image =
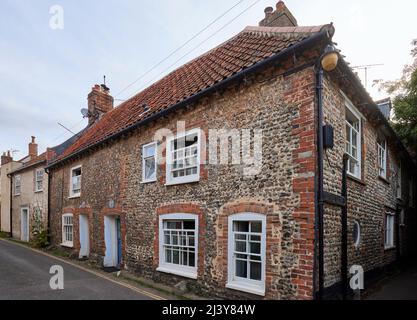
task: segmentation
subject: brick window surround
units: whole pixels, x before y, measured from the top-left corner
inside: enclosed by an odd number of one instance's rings
[[[79,215],[85,215],[88,220],[89,230],[90,252],[94,251],[91,246],[93,243],[93,236],[92,232],[93,228],[93,213],[91,208],[76,208],[68,207],[63,209],[61,213],[61,218],[60,220],[61,226],[60,230],[62,230],[62,218],[65,214],[73,214],[73,247],[71,248],[75,251],[79,251],[81,247],[80,241],[79,228]],[[63,240],[62,237],[62,231],[61,232],[61,244]]]
[[[272,267],[272,253],[274,255],[279,254],[280,248],[280,236],[273,235],[274,231],[273,228],[281,225],[280,220],[278,215],[274,215],[274,207],[272,204],[260,202],[237,202],[235,203],[228,204],[221,208],[218,223],[218,232],[217,236],[220,256],[219,256],[221,268],[221,279],[218,279],[220,283],[223,287],[226,287],[228,280],[228,263],[229,229],[229,217],[235,215],[245,213],[251,213],[266,216],[266,230],[265,277],[265,297],[270,297],[274,296],[272,291],[273,283],[273,279],[279,276]]]
[[[179,204],[173,204],[167,205],[157,208],[156,213],[156,219],[154,222],[154,256],[153,263],[156,270],[159,266],[159,224],[160,216],[170,214],[190,214],[198,216],[198,243],[197,266],[197,278],[201,278],[204,274],[205,240],[206,225],[205,220],[205,216],[200,206],[196,204],[188,203],[183,203]]]

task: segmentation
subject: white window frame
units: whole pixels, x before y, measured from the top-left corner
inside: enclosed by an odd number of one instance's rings
[[[355,131],[357,134],[357,158],[354,158],[351,154],[351,152],[347,152],[349,156],[347,174],[357,179],[361,179],[362,175],[362,125],[363,117],[360,112],[356,109],[351,101],[343,94],[345,98],[345,106],[359,122],[359,130],[356,130],[347,120],[347,112],[345,118],[345,125],[348,125],[351,131]],[[352,158],[357,161],[357,172],[350,172],[350,163]],[[346,136],[345,141],[347,145],[347,138]],[[346,150],[346,145],[345,148]]]
[[[62,246],[72,248],[74,243],[74,215],[70,213],[62,215]],[[66,234],[66,230],[65,227],[67,226],[71,226],[72,230],[71,235],[72,233],[72,241],[67,240]],[[72,224],[67,224],[65,220],[70,217],[71,217],[72,221]]]
[[[387,144],[386,140],[383,140],[382,143],[377,142],[377,156],[378,170],[378,174],[380,178],[386,179],[387,177]]]
[[[397,183],[397,199],[402,199],[402,166],[401,161],[398,162]]]
[[[35,193],[38,192],[42,192],[43,190],[44,173],[44,169],[39,169],[35,170]],[[38,173],[41,173],[41,178],[39,181],[38,177]],[[42,187],[40,188],[38,188],[38,183],[41,182]]]
[[[152,143],[147,144],[142,147],[142,183],[149,183],[156,182],[157,180],[157,161],[158,147],[158,143],[156,142],[150,142]],[[155,177],[150,179],[146,179],[145,177],[146,167],[146,160],[150,159],[153,158],[154,158],[155,164]],[[155,153],[153,157],[145,157],[145,150],[153,145],[155,148]]]
[[[183,133],[167,138],[166,153],[166,185],[171,185],[184,184],[188,183],[197,182],[200,180],[201,150],[202,143],[201,139],[202,135],[201,133],[201,129],[197,128],[198,129],[193,129]],[[190,135],[197,134],[198,138],[197,151],[197,173],[195,174],[183,177],[178,177],[174,178],[172,175],[172,167],[173,161],[172,154],[173,150],[171,150],[171,144],[174,140],[183,138]]]
[[[82,178],[83,173],[82,170],[82,165],[81,165],[71,168],[70,173],[70,177],[69,182],[70,186],[69,188],[70,192],[69,197],[72,198],[77,198],[81,197]],[[80,189],[79,193],[75,193],[73,189],[73,185],[72,181],[73,175],[72,175],[75,170],[79,170],[77,169],[81,169],[81,174]]]
[[[21,182],[21,175],[17,175],[15,176],[14,177],[14,187],[13,192],[14,190],[14,196],[20,196],[21,194],[22,183]],[[19,190],[17,193],[17,188],[19,188]],[[16,182],[19,181],[19,183]]]
[[[197,279],[198,269],[199,230],[199,220],[197,214],[179,213],[172,214],[159,215],[159,265],[156,271],[177,275],[184,277],[193,279]],[[185,220],[194,220],[195,224],[195,267],[174,264],[165,262],[164,241],[164,220],[176,220],[180,221]]]
[[[246,292],[261,296],[265,296],[266,265],[266,216],[261,214],[253,213],[241,213],[239,214],[235,214],[228,217],[228,280],[226,287],[230,289]],[[260,222],[262,223],[261,244],[261,264],[262,262],[261,272],[262,272],[260,281],[240,278],[235,276],[235,252],[234,254],[235,242],[233,228],[234,221],[241,221]]]
[[[387,212],[386,214],[385,223],[385,227],[384,246],[386,250],[389,249],[395,248],[395,241],[394,237],[395,231],[395,214],[391,212]]]

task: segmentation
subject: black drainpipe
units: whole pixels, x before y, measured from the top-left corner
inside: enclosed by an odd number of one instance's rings
[[[342,186],[341,194],[344,199],[344,204],[342,207],[342,240],[341,267],[342,289],[343,300],[347,300],[348,288],[348,243],[347,239],[348,229],[348,213],[347,200],[348,196],[347,189],[347,167],[349,156],[344,153],[343,160]]]
[[[317,213],[319,246],[318,251],[319,256],[318,277],[319,287],[318,296],[319,301],[323,299],[324,287],[324,202],[323,183],[324,179],[323,160],[323,82],[324,72],[321,67],[316,66],[316,87],[317,103],[318,123],[317,130],[317,153],[318,151],[317,168],[318,173],[317,176]]]

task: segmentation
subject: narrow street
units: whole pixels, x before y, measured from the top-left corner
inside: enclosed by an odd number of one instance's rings
[[[403,268],[400,273],[397,274],[388,279],[384,280],[379,287],[375,289],[375,291],[368,296],[366,300],[417,300],[417,261],[413,261]]]
[[[147,294],[145,290],[136,290],[127,286],[112,281],[72,265],[42,254],[31,250],[22,246],[6,241],[0,240],[0,300],[111,300],[151,300],[158,297],[151,293]],[[49,274],[50,268],[55,265],[63,266],[64,271],[64,290],[52,290],[50,287],[50,280],[53,275]]]

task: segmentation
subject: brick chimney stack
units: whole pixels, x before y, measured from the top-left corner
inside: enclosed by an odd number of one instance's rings
[[[265,10],[265,17],[259,24],[259,26],[268,27],[294,27],[298,26],[297,21],[287,7],[283,1],[279,1],[276,6],[276,11],[273,11],[273,7],[267,7]]]
[[[31,143],[29,143],[28,148],[28,155],[34,157],[36,157],[38,154],[38,145],[35,141],[36,138],[33,135],[31,138]]]
[[[110,89],[104,84],[100,85],[95,85],[92,90],[88,96],[89,125],[91,125],[97,121],[104,114],[112,110],[114,106],[114,98],[110,94]]]
[[[2,166],[7,164],[13,161],[13,157],[11,155],[10,151],[7,151],[7,153],[5,152],[4,151],[1,157],[1,164]]]

